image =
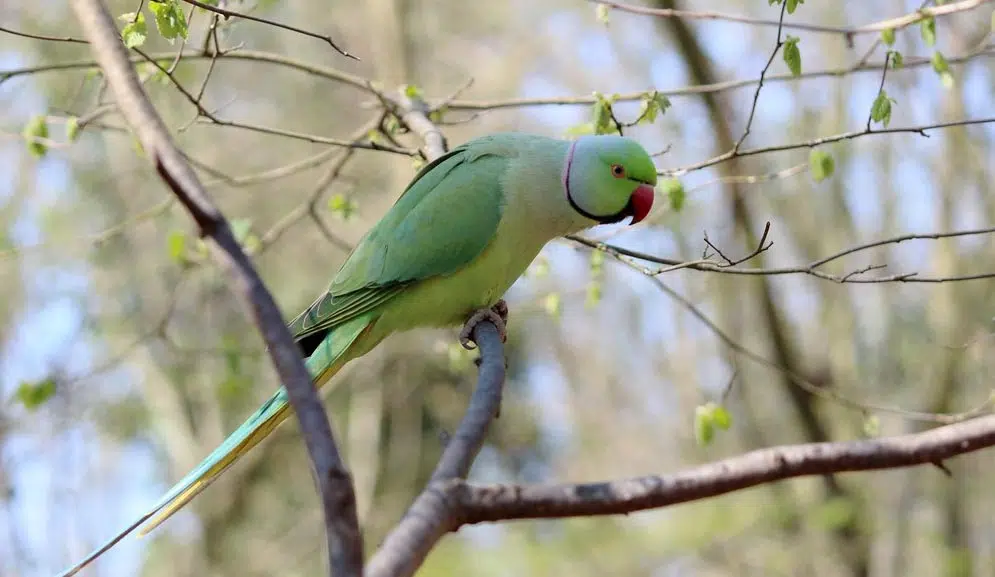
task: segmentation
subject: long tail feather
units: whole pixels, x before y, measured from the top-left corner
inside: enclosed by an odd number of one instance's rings
[[[266,437],[289,416],[289,404],[285,389],[281,388],[268,400],[244,423],[219,446],[195,469],[189,473],[166,494],[153,509],[153,515],[138,532],[138,536],[143,536],[150,532],[189,502],[218,478],[229,467]]]
[[[183,507],[220,476],[224,471],[265,438],[291,414],[287,391],[282,387],[194,469],[172,487],[151,510],[72,567],[63,572],[59,577],[72,577],[140,526],[139,535],[145,535]],[[314,379],[316,386],[320,388],[350,359],[364,352],[350,350],[360,335],[372,328],[371,318],[365,317],[355,319],[337,327],[333,335],[329,335],[305,362]]]

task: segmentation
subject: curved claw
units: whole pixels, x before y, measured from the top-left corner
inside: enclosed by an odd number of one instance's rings
[[[507,341],[507,323],[509,310],[506,302],[502,299],[495,303],[492,307],[475,311],[466,322],[460,332],[459,337],[460,344],[467,350],[471,350],[477,347],[472,338],[473,330],[477,324],[486,320],[492,322],[496,327],[503,343]]]

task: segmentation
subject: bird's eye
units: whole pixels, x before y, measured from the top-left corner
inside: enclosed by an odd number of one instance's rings
[[[612,175],[616,178],[623,178],[625,175],[625,171],[624,167],[618,164],[612,164],[611,169]]]

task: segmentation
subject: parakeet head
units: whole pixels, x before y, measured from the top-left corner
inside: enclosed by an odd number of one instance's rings
[[[649,155],[637,142],[624,137],[612,135],[583,136],[572,143],[568,151],[563,174],[563,182],[567,198],[572,208],[585,217],[603,224],[619,222],[627,217],[632,216],[631,224],[638,223],[648,215],[654,200],[654,187],[657,181],[656,169]]]

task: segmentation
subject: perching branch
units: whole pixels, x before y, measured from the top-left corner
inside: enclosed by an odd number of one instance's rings
[[[367,569],[367,577],[407,577],[414,574],[432,548],[447,531],[444,512],[446,504],[440,500],[440,489],[453,481],[465,478],[482,446],[490,424],[497,415],[500,408],[506,371],[503,344],[496,328],[491,322],[483,321],[474,328],[473,338],[480,350],[480,368],[476,388],[463,418],[454,435],[449,440],[426,488],[420,493],[397,526],[388,534],[381,546],[370,560]],[[423,102],[402,94],[393,105],[397,107],[401,121],[424,142],[427,159],[431,161],[446,153],[445,137],[427,116],[427,108]]]
[[[481,360],[477,385],[465,415],[455,434],[449,441],[427,487],[418,496],[398,524],[388,535],[379,549],[370,560],[367,569],[366,577],[407,577],[414,574],[436,543],[450,530],[448,524],[446,487],[465,478],[474,459],[482,446],[485,435],[500,406],[505,376],[503,346],[497,330],[492,323],[484,321],[475,327],[473,337],[480,350]]]
[[[100,0],[73,0],[72,6],[122,114],[135,133],[160,175],[197,224],[203,236],[210,239],[209,246],[232,280],[236,293],[250,309],[299,421],[316,477],[324,510],[331,571],[336,577],[359,577],[362,573],[362,541],[356,517],[355,498],[350,476],[339,454],[329,421],[295,343],[274,300],[236,240],[225,218],[213,204],[192,168],[173,142],[166,127],[140,84],[112,17]]]

